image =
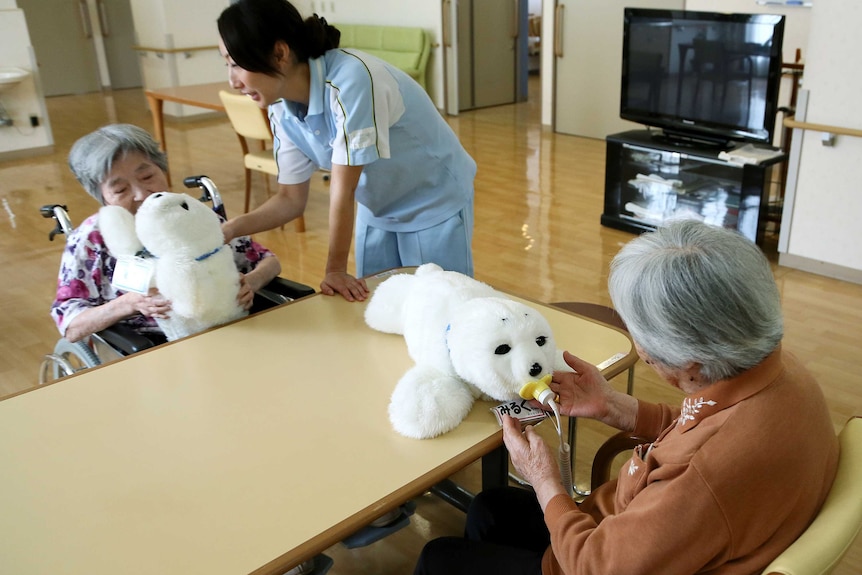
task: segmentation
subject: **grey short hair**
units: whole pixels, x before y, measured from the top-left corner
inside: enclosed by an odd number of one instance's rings
[[[70,150],[68,161],[71,171],[87,192],[101,204],[104,205],[100,187],[110,172],[114,161],[131,152],[141,152],[166,173],[168,169],[166,154],[159,149],[159,145],[147,131],[137,126],[129,124],[111,124],[102,127],[78,139]]]
[[[709,383],[735,376],[759,363],[778,346],[783,335],[783,324],[780,297],[768,260],[756,245],[736,231],[711,226],[692,220],[673,223],[654,232],[646,233],[625,245],[611,263],[609,290],[614,306],[627,326],[633,339],[650,358],[670,368],[683,368],[692,363],[700,364],[702,377]]]

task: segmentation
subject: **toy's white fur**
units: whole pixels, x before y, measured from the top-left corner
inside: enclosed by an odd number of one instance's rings
[[[504,401],[515,398],[523,384],[552,372],[561,362],[549,324],[535,309],[510,299],[487,285],[462,274],[443,270],[435,264],[424,264],[412,274],[397,274],[385,280],[376,288],[365,311],[366,324],[379,331],[403,335],[410,355],[416,364],[397,383],[389,405],[390,420],[395,430],[405,436],[422,439],[434,437],[455,428],[469,412],[476,398]]]
[[[156,319],[168,340],[172,341],[243,316],[247,313],[238,305],[239,274],[234,263],[230,246],[226,246],[218,217],[208,206],[185,194],[161,192],[149,196],[139,208],[136,216],[119,206],[106,206],[100,209],[99,226],[108,249],[115,256],[136,254],[144,248],[152,255],[155,266],[154,285],[164,297],[171,301],[171,310],[167,319]]]

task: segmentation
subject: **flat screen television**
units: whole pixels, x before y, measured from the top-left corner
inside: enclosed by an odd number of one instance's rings
[[[624,15],[620,116],[624,119],[660,129],[662,137],[727,146],[734,142],[771,143],[775,125],[782,64],[782,44],[785,19],[782,15],[715,13],[709,12],[626,8]]]

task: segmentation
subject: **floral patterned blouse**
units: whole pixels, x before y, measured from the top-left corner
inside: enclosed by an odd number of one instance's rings
[[[68,236],[65,249],[61,258],[56,297],[51,307],[51,315],[63,336],[69,324],[78,314],[87,309],[101,305],[123,294],[111,286],[111,280],[117,260],[109,252],[98,228],[98,212],[85,220]],[[259,261],[275,254],[246,236],[242,236],[229,242],[238,271],[245,274],[254,269]],[[161,333],[154,319],[138,314],[120,321],[140,333]]]

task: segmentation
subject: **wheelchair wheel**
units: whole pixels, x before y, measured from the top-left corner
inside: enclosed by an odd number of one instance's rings
[[[72,343],[62,337],[56,344],[53,354],[46,355],[40,370],[39,383],[40,385],[72,374],[82,370],[100,365],[102,363],[91,348],[83,341]]]

